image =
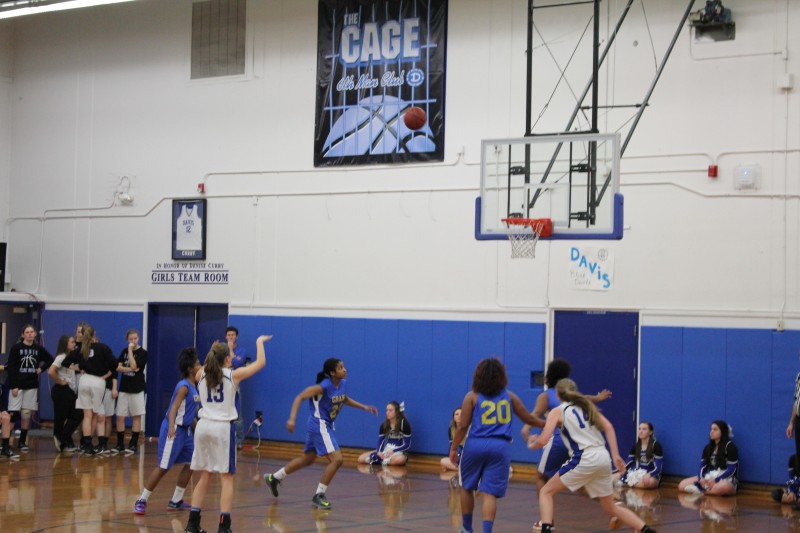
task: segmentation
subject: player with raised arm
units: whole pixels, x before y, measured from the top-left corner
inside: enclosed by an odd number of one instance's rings
[[[221,482],[219,533],[231,533],[231,512],[233,503],[234,487],[233,476],[236,470],[235,430],[234,423],[238,415],[235,402],[236,394],[240,382],[251,377],[264,368],[266,360],[264,344],[271,339],[272,335],[262,335],[256,340],[257,352],[256,361],[247,366],[234,369],[230,368],[231,356],[227,344],[214,342],[206,358],[205,365],[197,374],[198,390],[202,406],[198,414],[199,420],[196,427],[191,469],[200,472],[200,479],[195,484],[190,513],[185,533],[205,533],[200,525],[202,504],[209,486],[211,473],[219,473]]]
[[[329,463],[323,472],[315,494],[312,499],[312,505],[321,509],[330,509],[331,505],[326,496],[328,486],[343,463],[343,457],[334,434],[334,421],[343,405],[354,407],[370,412],[377,416],[378,412],[376,407],[359,403],[347,395],[347,372],[342,361],[335,358],[329,358],[324,363],[322,371],[317,374],[316,384],[308,387],[295,397],[286,425],[288,432],[294,432],[297,413],[303,400],[308,400],[311,411],[307,424],[307,437],[303,455],[291,461],[277,472],[265,474],[264,479],[274,497],[278,497],[278,486],[287,475],[312,464],[319,455],[325,457]]]
[[[546,390],[540,393],[536,400],[532,415],[543,420],[549,411],[558,407],[561,403],[556,394],[555,387],[557,382],[561,379],[568,378],[571,371],[571,365],[564,359],[556,358],[548,364],[545,376]],[[559,435],[559,428],[556,428],[552,437],[543,448],[542,456],[538,464],[536,482],[537,491],[541,489],[549,479],[555,475],[563,464],[569,460],[569,453]],[[604,389],[595,395],[586,397],[591,401],[597,403],[612,397],[611,390]],[[527,439],[530,434],[531,425],[524,425],[521,431],[523,438]]]

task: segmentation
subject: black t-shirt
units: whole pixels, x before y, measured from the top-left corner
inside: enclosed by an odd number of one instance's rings
[[[62,366],[70,367],[73,364],[77,364],[81,370],[87,374],[102,377],[108,372],[112,372],[112,379],[114,373],[116,373],[117,362],[110,348],[106,345],[102,343],[97,342],[91,344],[88,358],[84,360],[82,353],[80,349],[73,350],[63,361]]]
[[[132,352],[138,368],[137,372],[121,372],[118,391],[129,393],[137,393],[145,391],[146,385],[144,370],[147,363],[148,354],[144,348],[140,347]],[[128,349],[126,346],[120,354],[117,361],[120,366],[129,367],[128,360]]]
[[[7,370],[9,375],[9,389],[19,388],[20,389],[37,389],[39,386],[39,376],[37,369],[47,370],[53,361],[52,355],[42,346],[34,342],[30,346],[21,341],[12,346],[9,355],[7,366]]]

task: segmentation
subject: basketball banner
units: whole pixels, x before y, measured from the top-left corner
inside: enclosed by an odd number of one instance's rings
[[[447,12],[447,0],[319,0],[317,86],[314,166],[328,166],[404,162],[443,161],[444,157],[444,108]]]

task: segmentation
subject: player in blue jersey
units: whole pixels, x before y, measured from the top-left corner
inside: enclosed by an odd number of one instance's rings
[[[408,462],[408,453],[411,443],[411,427],[404,413],[404,406],[396,401],[390,401],[386,407],[386,418],[379,428],[378,444],[375,451],[362,453],[358,458],[358,463],[363,464],[402,466]]]
[[[549,363],[545,375],[545,382],[547,389],[538,396],[533,410],[531,414],[543,420],[549,411],[558,407],[561,403],[556,394],[555,387],[559,380],[569,377],[571,370],[571,366],[567,360],[557,358]],[[552,437],[544,447],[542,456],[538,464],[536,482],[537,490],[541,490],[547,481],[557,473],[560,468],[569,458],[569,453],[560,437],[559,430],[557,427]],[[612,394],[607,388],[595,395],[586,397],[595,403],[611,398]],[[528,424],[522,427],[522,437],[528,439],[531,428]]]
[[[569,379],[560,379],[556,385],[557,396],[563,403],[548,414],[542,434],[529,437],[528,444],[529,449],[541,449],[549,440],[557,426],[561,428],[561,437],[570,453],[570,460],[560,468],[559,472],[551,478],[539,492],[539,502],[541,521],[534,524],[534,531],[549,533],[553,532],[554,504],[554,495],[566,488],[573,492],[583,487],[590,498],[597,499],[605,512],[641,533],[656,533],[645,522],[629,509],[614,504],[611,467],[611,459],[623,471],[625,464],[619,453],[616,436],[613,426],[597,409],[589,399],[578,392],[574,382]],[[611,455],[605,446],[607,440]]]
[[[632,448],[625,465],[625,469],[612,476],[624,486],[647,489],[657,488],[660,483],[663,464],[663,452],[660,444],[655,438],[653,424],[644,420],[638,427],[638,438],[636,443]]]
[[[542,421],[529,414],[521,400],[506,388],[508,381],[505,367],[499,359],[493,357],[480,361],[473,376],[472,390],[466,394],[461,407],[461,420],[450,447],[450,462],[458,464],[461,488],[462,533],[471,533],[474,504],[474,490],[480,490],[483,494],[482,512],[484,533],[492,532],[496,511],[496,499],[504,497],[508,484],[511,443],[512,439],[511,416],[512,411],[527,424],[542,426]],[[466,435],[467,439],[459,458],[458,447]]]
[[[158,466],[153,469],[144,486],[145,487],[139,499],[134,503],[134,514],[145,515],[148,499],[160,481],[175,464],[184,464],[179,474],[174,494],[167,507],[167,511],[178,511],[184,509],[183,496],[192,474],[190,465],[194,449],[193,432],[200,403],[199,394],[196,387],[196,375],[200,367],[196,350],[192,346],[182,349],[178,357],[178,364],[182,377],[175,387],[169,409],[162,421],[158,444]]]
[[[312,499],[312,505],[321,509],[330,509],[331,505],[326,496],[328,486],[343,463],[343,457],[334,434],[334,421],[343,405],[354,407],[370,412],[377,416],[378,412],[375,406],[361,404],[347,395],[346,370],[343,361],[335,358],[329,358],[324,363],[322,371],[317,374],[316,384],[308,387],[295,397],[286,427],[289,432],[294,432],[297,413],[303,400],[308,399],[311,412],[307,424],[307,437],[303,455],[294,459],[275,473],[264,474],[264,479],[274,497],[278,497],[278,486],[286,476],[313,463],[318,456],[325,457],[329,463],[323,472],[315,494]]]

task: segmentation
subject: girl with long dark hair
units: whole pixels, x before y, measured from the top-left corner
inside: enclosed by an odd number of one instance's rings
[[[378,444],[375,451],[362,453],[358,458],[358,464],[377,464],[397,466],[404,466],[408,460],[408,453],[411,443],[411,427],[404,413],[404,406],[396,401],[390,401],[386,407],[386,418],[381,425],[379,431]]]
[[[733,433],[729,425],[724,420],[716,420],[710,425],[709,443],[704,447],[701,458],[699,475],[682,480],[679,484],[679,491],[691,493],[702,493],[719,496],[734,495],[738,489],[738,450],[732,439]]]
[[[483,532],[488,533],[492,531],[497,509],[496,499],[504,497],[508,484],[512,433],[511,426],[512,412],[524,422],[533,425],[541,425],[540,421],[528,413],[524,404],[514,393],[506,389],[508,381],[505,367],[499,359],[492,357],[479,362],[473,376],[472,390],[466,394],[462,403],[460,423],[451,443],[450,460],[453,464],[458,464],[461,488],[462,532],[471,533],[476,489],[483,494],[482,506]],[[458,447],[467,435],[462,452],[459,458]]]
[[[54,414],[53,429],[54,440],[58,451],[72,452],[77,450],[72,439],[72,434],[82,422],[83,412],[76,407],[78,384],[78,377],[74,371],[62,364],[68,353],[72,352],[76,346],[74,337],[67,335],[62,335],[59,339],[57,346],[57,356],[48,370],[48,374],[54,384],[51,390],[51,397],[53,401]]]
[[[656,440],[652,423],[644,421],[639,424],[637,441],[632,448],[626,462],[625,469],[614,475],[622,485],[637,488],[648,489],[657,488],[660,482],[663,465],[663,451],[660,443]]]
[[[289,432],[294,432],[297,413],[302,402],[307,399],[311,411],[307,424],[307,437],[303,455],[294,459],[275,473],[264,474],[264,479],[273,496],[278,498],[278,486],[286,476],[313,463],[318,456],[326,457],[328,463],[321,477],[315,494],[312,499],[312,505],[320,509],[331,509],[331,504],[326,496],[328,486],[343,463],[343,457],[335,437],[333,424],[342,406],[346,405],[370,412],[377,416],[378,412],[375,406],[361,404],[347,395],[347,372],[342,360],[335,358],[329,358],[324,363],[322,371],[317,374],[316,384],[308,387],[295,397],[286,427]]]

